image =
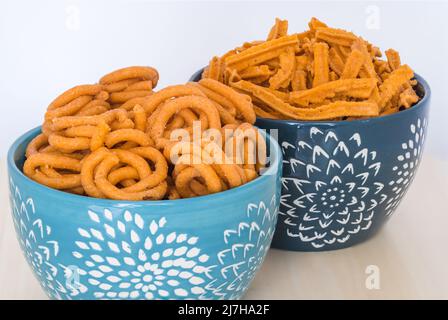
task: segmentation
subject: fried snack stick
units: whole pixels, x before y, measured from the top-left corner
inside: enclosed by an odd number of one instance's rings
[[[257,116],[262,118],[275,119],[281,119],[281,117],[272,112],[266,111],[262,108],[256,105],[254,105],[254,111],[255,111]]]
[[[287,93],[260,86],[244,80],[239,80],[241,81],[229,83],[231,87],[245,93],[250,93],[254,90],[264,90],[269,93],[274,95],[278,98],[285,102],[289,102],[289,94]]]
[[[152,137],[158,148],[163,148],[167,141],[163,136],[166,125],[172,116],[184,109],[190,109],[202,112],[207,116],[208,122],[208,127],[217,129],[221,128],[221,123],[219,113],[214,104],[206,98],[201,96],[184,96],[166,102],[159,111],[158,115],[150,129],[150,136]],[[210,79],[204,79],[207,80],[214,81]]]
[[[57,118],[53,119],[51,125],[50,125],[52,130],[57,131],[63,130],[67,128],[79,126],[84,125],[97,125],[103,121],[109,124],[116,120],[119,122],[124,122],[129,119],[126,111],[121,109],[115,109],[99,115],[89,116],[69,116]]]
[[[224,78],[225,66],[224,62],[221,58],[214,56],[209,63],[207,70],[207,71],[203,76],[204,78],[208,78],[223,82]]]
[[[252,47],[256,46],[265,42],[266,41],[250,41],[252,42],[248,42],[242,43],[244,44],[239,47],[235,47],[237,48],[230,50],[220,57],[224,61],[226,61],[227,58],[231,56],[236,55]]]
[[[307,72],[309,61],[309,57],[306,55],[302,55],[300,56],[296,56],[296,68],[294,71],[291,81],[291,87],[292,91],[305,90],[307,89],[308,85],[308,79]]]
[[[266,42],[260,44],[249,48],[238,54],[229,56],[224,60],[227,66],[238,71],[242,70],[254,65],[257,65],[277,57],[283,52],[286,47],[290,46],[294,47],[298,45],[298,38],[294,35],[289,35],[291,36],[286,36]]]
[[[284,102],[271,93],[264,90],[258,90],[253,90],[253,95],[263,101],[264,103],[277,112],[290,119],[303,120],[322,120],[333,119],[345,116],[378,116],[378,105],[373,102],[354,102],[338,101],[314,108],[298,108],[294,107],[289,104]]]
[[[347,79],[356,78],[358,75],[364,63],[365,59],[365,58],[364,54],[360,51],[356,49],[355,49],[353,50],[352,50],[346,61],[342,74],[340,75],[341,79]]]
[[[329,46],[325,43],[315,43],[313,47],[314,55],[314,71],[313,88],[329,81]]]
[[[200,79],[199,84],[217,93],[222,96],[226,97],[235,107],[238,113],[235,118],[251,123],[255,123],[256,117],[255,113],[252,106],[251,100],[245,95],[240,94],[227,86],[217,81],[209,79]]]
[[[413,88],[410,87],[406,89],[401,93],[400,92],[399,101],[399,107],[409,108],[419,100],[419,97],[413,89]]]
[[[55,189],[67,189],[79,187],[81,184],[81,179],[79,173],[81,170],[81,164],[79,160],[64,156],[51,154],[35,153],[28,157],[24,164],[23,170],[25,175],[39,183]],[[55,177],[49,177],[40,171],[38,167],[50,167],[54,169],[65,170],[78,173],[65,173]]]
[[[367,47],[366,42],[361,39],[358,39],[352,43],[352,50],[359,50],[364,56],[364,62],[362,68],[359,73],[361,77],[368,78],[375,78],[379,79],[378,75],[376,73],[375,68],[373,64],[371,55],[368,50]]]
[[[84,96],[94,96],[100,93],[103,89],[103,85],[80,85],[72,88],[64,92],[51,102],[49,106],[48,105],[48,110],[53,110],[66,105],[77,98]]]
[[[256,66],[252,66],[240,72],[239,74],[241,78],[247,80],[247,79],[251,79],[251,81],[254,81],[254,79],[263,80],[262,82],[266,80],[271,76],[273,75],[273,71],[270,69],[268,65],[258,65]]]
[[[108,85],[115,82],[119,82],[124,80],[135,79],[146,80],[150,80],[153,87],[156,87],[159,77],[158,71],[153,68],[149,67],[137,66],[128,67],[116,70],[104,76],[100,79],[99,83],[103,85]]]
[[[268,35],[267,40],[268,41],[280,38],[281,37],[286,36],[288,31],[288,21],[286,20],[282,20],[276,17],[274,26],[271,29]]]
[[[315,32],[318,28],[328,28],[328,26],[324,23],[318,19],[314,17],[312,17],[308,24],[309,28],[311,32]]]
[[[285,52],[280,55],[279,58],[280,63],[280,67],[276,73],[269,79],[270,88],[274,90],[281,88],[285,88],[289,86],[294,71],[296,66],[296,61],[294,49],[292,47],[288,47]]]
[[[380,95],[378,104],[381,112],[385,107],[388,102],[392,99],[392,97],[398,93],[404,85],[408,83],[414,76],[413,70],[406,65],[401,65],[398,69],[394,70],[386,80],[380,85],[379,90]]]
[[[345,65],[343,58],[341,56],[335,48],[336,47],[331,47],[329,51],[329,65],[332,71],[334,71],[337,75],[341,76],[343,72]]]
[[[350,47],[355,40],[358,39],[353,33],[344,30],[325,27],[317,27],[315,35],[317,40],[324,41],[332,45],[334,45]]]
[[[373,90],[378,80],[370,78],[366,78],[364,79],[342,79],[326,83],[308,90],[296,91],[290,92],[289,99],[290,102],[302,107],[306,107],[312,104],[320,103],[327,99],[331,99],[338,95],[353,98],[366,99],[370,97]]]
[[[401,66],[401,61],[400,56],[398,52],[392,49],[389,49],[385,51],[385,52],[387,59],[387,61],[389,65],[391,70],[393,71],[397,69]]]

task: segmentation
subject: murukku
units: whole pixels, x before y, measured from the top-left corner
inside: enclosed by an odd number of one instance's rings
[[[282,20],[276,17],[274,26],[271,29],[268,35],[267,40],[268,41],[282,37],[287,35],[288,29],[288,21],[286,20]]]
[[[79,173],[81,170],[81,164],[79,160],[64,156],[50,154],[36,153],[29,156],[25,162],[23,169],[25,175],[38,182],[49,187],[57,189],[66,189],[75,188],[81,185],[81,178]],[[41,172],[40,167],[49,167],[60,170],[65,170],[72,173],[64,173],[56,177],[50,177]]]

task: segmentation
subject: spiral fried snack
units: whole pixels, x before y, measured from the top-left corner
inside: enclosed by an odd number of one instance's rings
[[[259,149],[265,153],[265,143],[261,136],[250,137],[247,133],[252,130],[259,133],[252,125],[256,117],[250,97],[237,92],[219,81],[224,74],[220,72],[218,62],[208,71],[217,80],[205,79],[198,83],[171,86],[154,93],[152,89],[158,82],[158,72],[148,67],[130,67],[115,71],[101,78],[98,84],[77,86],[65,92],[54,100],[48,107],[42,133],[34,138],[29,144],[26,151],[26,159],[23,170],[28,177],[44,185],[67,192],[93,197],[120,200],[149,200],[176,199],[211,194],[239,186],[257,177],[262,167],[260,161],[264,157],[250,155]],[[241,133],[233,134],[226,140],[219,136],[224,132],[223,125],[228,129],[240,129]],[[237,156],[226,154],[226,148],[232,152],[236,152]]]
[[[203,73],[201,81],[213,79],[221,82],[252,98],[256,115],[262,118],[308,120],[350,120],[358,118],[374,117],[394,113],[411,107],[421,99],[414,89],[416,84],[412,70],[402,63],[398,52],[392,49],[384,51],[388,60],[381,60],[381,53],[379,49],[351,32],[330,27],[315,18],[311,18],[308,31],[288,35],[288,22],[277,18],[265,41],[251,42],[228,52],[220,57],[214,57]]]

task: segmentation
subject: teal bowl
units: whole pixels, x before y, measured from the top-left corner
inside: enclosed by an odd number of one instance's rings
[[[11,210],[15,228],[22,251],[44,291],[51,299],[237,299],[243,296],[261,265],[270,246],[276,225],[280,199],[282,158],[279,146],[269,135],[265,135],[269,146],[270,165],[260,177],[244,185],[224,192],[195,198],[164,201],[120,201],[99,199],[74,195],[52,189],[34,182],[22,173],[26,146],[41,130],[37,128],[26,133],[13,143],[8,153],[8,167]]]

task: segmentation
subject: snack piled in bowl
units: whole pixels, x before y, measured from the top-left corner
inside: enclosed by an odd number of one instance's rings
[[[104,75],[97,84],[81,85],[68,90],[56,98],[48,107],[41,133],[28,144],[23,171],[28,177],[49,187],[91,197],[121,200],[150,200],[188,198],[219,192],[242,185],[256,178],[266,162],[266,149],[264,137],[252,126],[256,117],[250,98],[213,79],[206,79],[194,84],[176,85],[154,92],[159,76],[155,69],[148,67],[129,67]]]
[[[395,113],[410,107],[419,101],[419,97],[414,90],[416,83],[412,69],[408,66],[401,64],[399,53],[392,49],[386,50],[386,60],[380,59],[382,55],[379,49],[365,40],[347,31],[329,27],[324,23],[314,18],[309,23],[309,30],[288,35],[288,21],[277,19],[266,40],[249,42],[218,57],[213,58],[202,74],[202,78],[212,79],[222,82],[239,91],[251,96],[257,116],[264,118],[304,120],[347,120],[374,117]]]

